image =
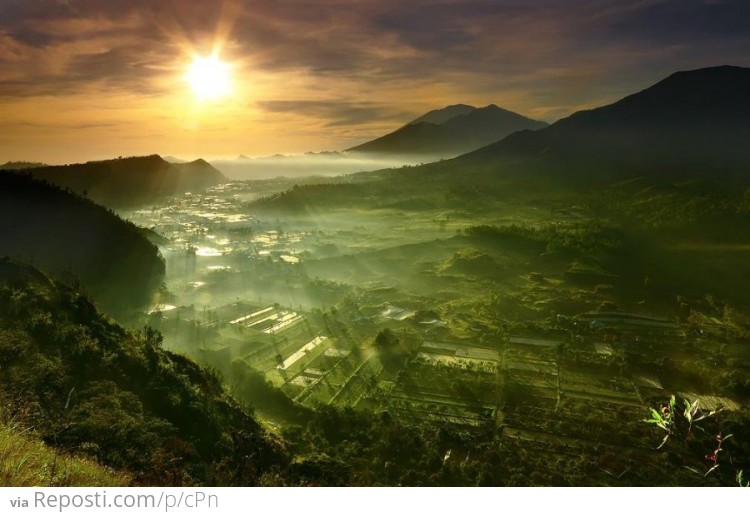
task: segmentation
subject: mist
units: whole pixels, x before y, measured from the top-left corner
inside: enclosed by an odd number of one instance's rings
[[[336,176],[345,174],[414,165],[436,161],[441,157],[434,155],[399,155],[372,153],[356,153],[323,152],[285,155],[280,154],[263,157],[249,157],[241,156],[235,159],[222,159],[212,160],[211,164],[225,175],[228,179],[239,180],[254,180],[280,177],[295,178],[310,176]]]

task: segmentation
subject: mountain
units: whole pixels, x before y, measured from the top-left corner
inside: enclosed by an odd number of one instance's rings
[[[521,130],[536,130],[548,125],[543,122],[533,120],[491,104],[478,109],[467,105],[455,105],[439,110],[430,112],[393,132],[369,142],[350,148],[346,152],[361,153],[427,155],[437,157],[452,157],[481,147],[499,140],[512,133]]]
[[[440,109],[433,110],[409,122],[408,125],[412,125],[420,123],[424,123],[441,124],[454,118],[459,116],[468,114],[476,109],[476,107],[463,104],[456,104]]]
[[[551,172],[564,179],[611,179],[646,173],[663,175],[686,174],[708,177],[741,178],[749,177],[750,147],[747,143],[750,133],[750,68],[722,66],[676,73],[646,89],[607,106],[576,113],[541,130],[518,132],[498,142],[456,159],[455,165],[465,168],[491,168],[507,172],[526,173],[533,170]]]
[[[156,154],[150,156],[122,158],[61,166],[53,166],[25,169],[35,178],[52,183],[85,195],[102,204],[119,207],[136,205],[151,202],[158,198],[189,191],[197,191],[226,181],[225,177],[203,159],[185,163],[169,163]]]
[[[163,280],[165,265],[156,246],[150,242],[142,230],[89,200],[62,190],[55,186],[37,181],[26,175],[8,171],[0,173],[0,255],[33,262],[44,271],[80,283],[108,313],[123,313],[131,309],[147,305]]]

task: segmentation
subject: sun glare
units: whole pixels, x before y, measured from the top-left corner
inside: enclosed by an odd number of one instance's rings
[[[200,100],[214,100],[219,99],[229,94],[231,90],[230,75],[230,67],[227,63],[220,61],[214,53],[213,55],[206,57],[196,56],[190,66],[186,76],[186,80],[191,86],[196,97]]]

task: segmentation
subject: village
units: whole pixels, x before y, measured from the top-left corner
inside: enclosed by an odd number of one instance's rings
[[[733,326],[712,315],[676,310],[671,317],[619,309],[606,301],[598,308],[522,321],[514,319],[491,321],[469,303],[459,307],[394,288],[381,279],[355,284],[337,283],[308,275],[333,251],[328,234],[315,227],[247,213],[243,202],[254,196],[246,183],[234,182],[216,187],[204,195],[187,194],[163,206],[131,213],[131,220],[158,232],[158,243],[167,263],[167,288],[149,313],[149,323],[163,332],[172,349],[184,352],[228,376],[237,364],[261,373],[266,381],[298,405],[314,409],[324,405],[387,414],[418,425],[446,426],[458,432],[491,432],[493,437],[526,450],[531,458],[554,454],[586,454],[607,471],[617,476],[653,452],[652,433],[643,421],[650,408],[674,395],[698,400],[706,408],[735,412],[744,406],[691,368],[708,364],[717,353],[738,359],[744,356],[744,345],[729,343]],[[577,473],[562,462],[557,470],[562,477]],[[456,448],[447,458],[470,458]],[[536,285],[546,281],[534,273]],[[269,414],[268,421],[273,425],[278,419]],[[255,410],[263,420],[264,410]]]

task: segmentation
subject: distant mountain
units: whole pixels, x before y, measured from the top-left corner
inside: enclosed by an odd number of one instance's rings
[[[55,186],[37,181],[24,174],[5,171],[0,173],[0,255],[32,262],[42,270],[70,280],[77,280],[108,313],[117,313],[148,304],[164,277],[165,265],[156,246],[151,243],[140,228],[123,220],[105,208],[79,196],[64,191]]]
[[[188,191],[197,191],[226,181],[225,177],[216,169],[202,159],[185,163],[169,163],[156,154],[142,157],[131,157],[62,166],[51,166],[24,170],[35,178],[49,182],[85,195],[102,204],[120,207],[148,203],[158,198]]]
[[[408,125],[414,125],[420,123],[424,123],[441,124],[454,118],[459,116],[468,114],[476,109],[476,107],[463,104],[456,104],[440,109],[433,110],[409,122]]]
[[[173,164],[185,163],[188,161],[172,156],[164,156],[163,159],[167,162]]]
[[[4,164],[0,165],[0,170],[15,170],[33,168],[44,167],[48,165],[40,162],[14,161],[9,161]]]
[[[350,148],[346,152],[392,154],[427,155],[438,157],[451,157],[474,150],[501,139],[514,132],[521,130],[535,130],[548,126],[543,122],[533,120],[494,105],[478,108],[460,104],[430,112],[393,132],[369,142]]]
[[[563,178],[604,179],[643,174],[687,174],[713,177],[720,173],[723,178],[750,176],[750,68],[722,66],[675,73],[655,85],[607,106],[576,113],[542,130],[515,133],[501,141],[460,157],[454,164],[463,168],[493,168],[507,172],[550,171]]]

